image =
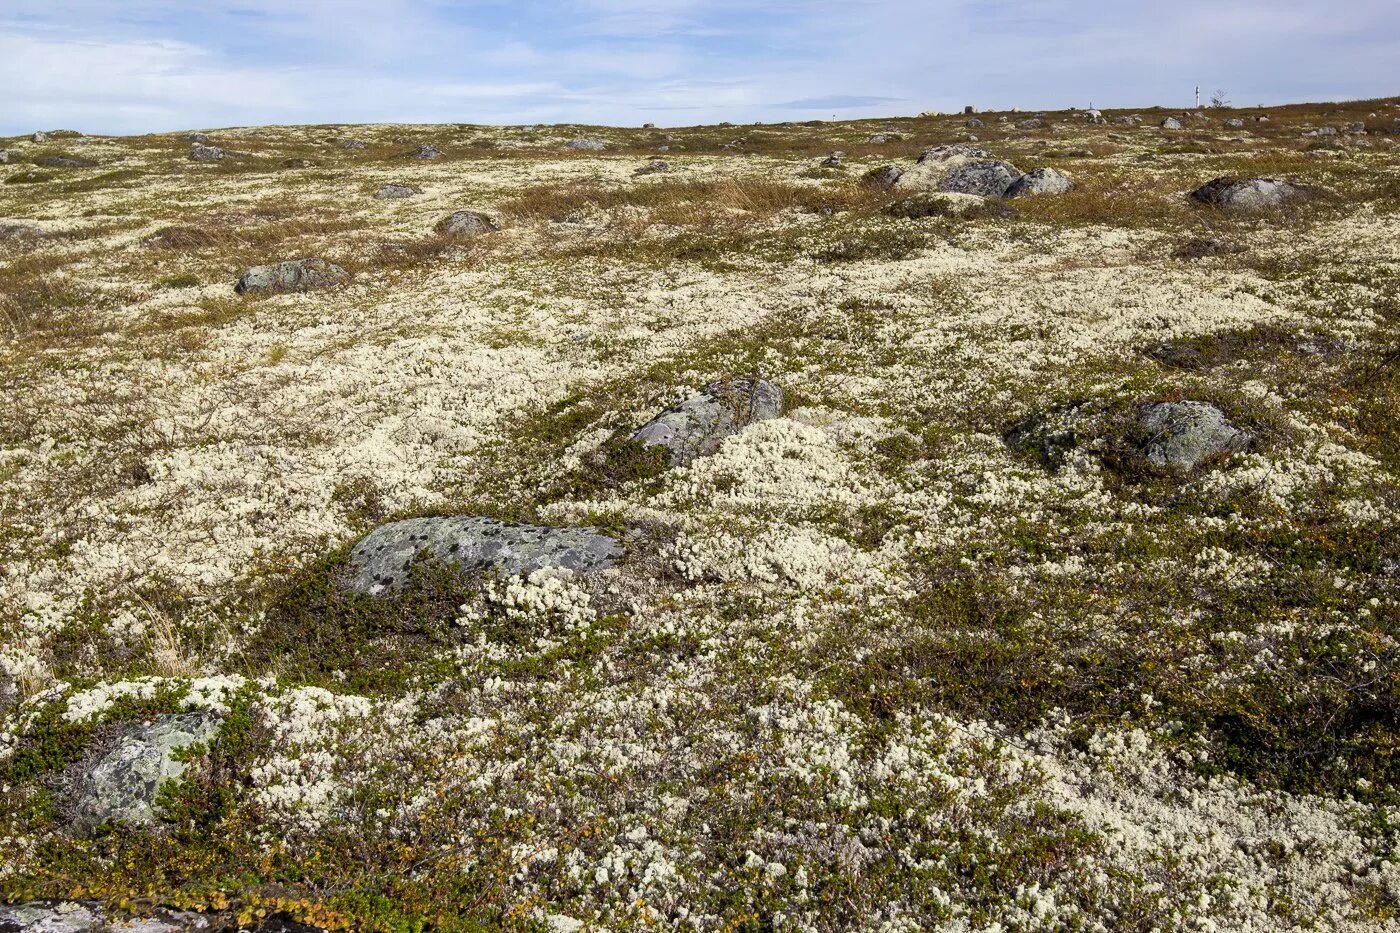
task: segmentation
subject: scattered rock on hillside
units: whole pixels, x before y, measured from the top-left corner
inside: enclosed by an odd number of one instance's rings
[[[1114,125],[1126,127],[1134,127],[1138,125],[1139,121],[1137,118],[1127,115],[1115,117],[1112,121]]]
[[[1193,239],[1188,241],[1176,250],[1173,254],[1175,258],[1184,259],[1196,259],[1224,255],[1238,254],[1246,251],[1246,247],[1216,239]]]
[[[1232,118],[1223,122],[1225,127],[1233,129],[1242,129],[1245,125],[1245,121],[1241,118]]]
[[[670,167],[667,162],[660,160],[654,160],[645,165],[635,170],[633,174],[639,176],[654,174],[669,173]]]
[[[435,160],[441,158],[443,155],[442,151],[433,145],[419,145],[415,151],[414,157],[419,160]]]
[[[995,160],[969,163],[953,169],[937,185],[937,191],[970,194],[986,197],[1003,197],[1021,174],[1011,163]]]
[[[0,149],[0,164],[11,164],[16,158],[15,154],[10,150]]]
[[[156,822],[154,806],[160,786],[164,781],[177,779],[184,773],[185,764],[174,757],[174,752],[210,739],[218,729],[219,720],[208,712],[163,716],[151,724],[139,727],[123,736],[114,748],[83,773],[74,788],[73,823],[80,830],[90,832],[105,822],[116,821],[136,825],[146,825]]]
[[[422,188],[412,185],[390,184],[382,187],[375,192],[374,197],[381,200],[406,199],[423,193]]]
[[[917,160],[917,164],[964,162],[974,160],[983,160],[992,158],[992,154],[983,148],[961,144],[949,144],[930,147],[923,150]]]
[[[211,138],[207,134],[195,132],[183,135],[181,139],[188,142],[202,144],[207,144]]]
[[[1092,109],[1085,112],[1084,117],[1086,122],[1093,124],[1102,124],[1106,122],[1102,112],[1096,109]]]
[[[50,139],[49,134],[41,131],[37,131],[31,135],[31,142],[37,144],[47,143]]]
[[[978,118],[974,117],[965,121],[965,127],[969,129],[981,129],[985,127],[984,121]]]
[[[1181,473],[1190,472],[1211,458],[1247,449],[1252,440],[1251,435],[1235,427],[1218,408],[1209,404],[1192,401],[1156,403],[1144,409],[1138,418],[1137,427],[1146,436],[1140,449],[1146,460],[1155,466]]]
[[[1166,130],[1179,130],[1183,129],[1183,124],[1176,118],[1172,117],[1168,117],[1161,122],[1160,127]]]
[[[826,168],[843,168],[843,160],[845,153],[841,151],[836,151],[831,153],[819,162],[819,166]]]
[[[361,150],[366,149],[368,144],[362,140],[354,139],[346,139],[340,141],[339,145],[342,149],[349,150]]]
[[[201,162],[216,161],[231,158],[231,154],[219,147],[204,145],[196,143],[192,146],[189,157],[193,161]]]
[[[1043,128],[1045,124],[1043,120],[1039,118],[1030,118],[1019,122],[1015,125],[1018,130],[1031,130]]]
[[[1267,178],[1243,179],[1224,177],[1212,180],[1191,193],[1191,197],[1198,202],[1230,210],[1253,211],[1276,209],[1308,196],[1306,189],[1285,181]]]
[[[337,285],[345,281],[349,277],[342,267],[318,258],[309,258],[250,268],[239,279],[235,289],[239,294],[296,291],[300,291]]]
[[[449,236],[474,236],[499,231],[499,225],[490,217],[480,212],[468,210],[457,211],[440,221],[436,227],[437,232]]]
[[[346,587],[350,591],[375,596],[403,587],[414,559],[425,552],[450,565],[468,571],[492,569],[505,574],[525,574],[548,568],[567,569],[582,573],[607,567],[623,554],[616,539],[588,529],[561,529],[504,522],[484,517],[456,516],[402,520],[381,526],[362,539],[349,554]]]
[[[607,144],[601,140],[589,138],[580,138],[573,140],[566,144],[566,148],[578,151],[601,151],[607,149]]]
[[[781,388],[766,380],[751,378],[736,378],[710,384],[702,391],[663,413],[633,434],[632,438],[646,446],[660,445],[666,448],[671,465],[683,465],[717,450],[723,440],[751,423],[779,417],[783,412],[784,394]]]
[[[870,170],[861,177],[860,183],[865,186],[886,190],[893,189],[903,174],[901,169],[893,165],[887,165]]]
[[[1337,135],[1338,131],[1336,127],[1330,126],[1324,126],[1312,130],[1306,131],[1301,134],[1305,137],[1328,137]]]
[[[33,159],[35,165],[52,168],[95,168],[99,163],[88,159],[65,156],[46,156]]]
[[[1052,168],[1040,168],[1025,174],[1016,179],[1006,191],[1005,196],[1009,198],[1043,195],[1059,195],[1071,190],[1075,185],[1069,177]]]

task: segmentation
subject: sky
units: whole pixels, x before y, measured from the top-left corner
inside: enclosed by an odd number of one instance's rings
[[[390,122],[523,124],[572,123],[670,126],[905,115],[931,111],[1022,108],[1189,106],[1197,84],[1206,98],[1219,88],[1238,106],[1400,95],[1400,0],[772,0],[126,0],[0,0],[0,136],[61,128],[116,134],[275,124]]]

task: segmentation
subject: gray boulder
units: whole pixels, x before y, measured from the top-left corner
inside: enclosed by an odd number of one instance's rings
[[[927,148],[923,150],[917,160],[918,164],[961,162],[973,160],[983,160],[992,158],[992,154],[983,148],[961,144],[946,144]]]
[[[893,165],[887,165],[868,171],[861,179],[861,184],[870,187],[886,190],[892,189],[898,182],[903,173],[901,169]]]
[[[1039,168],[1016,178],[1004,195],[1008,198],[1043,195],[1059,195],[1071,190],[1075,185],[1069,177],[1052,168]]]
[[[207,144],[211,138],[206,134],[196,132],[187,134],[181,137],[182,140],[193,143]]]
[[[717,450],[723,440],[755,422],[779,417],[783,412],[784,392],[776,385],[763,379],[737,378],[714,383],[654,419],[633,434],[631,438],[646,446],[661,446],[666,448],[672,466],[683,465]]]
[[[345,139],[340,142],[340,148],[347,150],[362,150],[367,148],[367,143],[361,140],[355,139]]]
[[[93,901],[34,901],[11,905],[0,904],[0,933],[177,933],[181,931],[200,931],[213,929],[216,925],[210,915],[186,911],[157,910],[153,915],[133,918],[114,916],[101,903]]]
[[[1031,130],[1043,128],[1045,124],[1043,120],[1039,118],[1030,118],[1015,124],[1016,128],[1020,130]]]
[[[1118,126],[1129,127],[1137,126],[1139,122],[1138,118],[1131,116],[1124,115],[1113,118],[1113,124]]]
[[[381,200],[402,199],[410,198],[423,193],[422,189],[416,186],[396,184],[390,184],[382,187],[376,191],[374,197]]]
[[[1330,126],[1325,126],[1312,130],[1301,133],[1305,137],[1328,137],[1337,135],[1338,131],[1336,127]]]
[[[9,150],[0,149],[0,164],[10,164],[16,160],[17,158],[16,154]]]
[[[250,268],[239,279],[235,289],[239,294],[296,291],[327,287],[343,283],[349,277],[342,267],[318,258],[309,258]]]
[[[443,154],[441,150],[434,146],[430,145],[421,145],[415,150],[414,157],[420,160],[435,160],[441,158]]]
[[[1223,123],[1226,128],[1237,129],[1242,129],[1245,125],[1245,121],[1241,118],[1230,118]]]
[[[193,161],[202,162],[218,161],[231,158],[231,154],[220,147],[204,145],[196,143],[192,146],[189,158]]]
[[[41,144],[49,142],[50,138],[49,134],[41,131],[37,131],[31,135],[31,142],[37,144]]]
[[[346,589],[374,597],[404,586],[414,559],[426,552],[445,563],[469,571],[492,569],[505,574],[524,574],[547,568],[567,569],[582,573],[609,567],[623,552],[616,539],[588,529],[560,529],[504,522],[482,517],[459,516],[411,519],[383,525],[362,539],[349,554]]]
[[[974,117],[965,121],[965,127],[969,129],[980,129],[985,127],[984,121],[978,118]]]
[[[174,757],[175,752],[211,739],[219,727],[219,720],[208,712],[163,716],[152,724],[137,728],[121,738],[115,748],[85,771],[74,790],[73,825],[80,830],[90,832],[109,820],[146,826],[156,821],[154,806],[161,784],[168,780],[179,780],[186,766]]]
[[[937,184],[937,191],[970,194],[986,197],[1003,197],[1021,174],[1011,163],[997,160],[989,160],[961,165],[950,172]]]
[[[449,236],[474,236],[494,232],[500,229],[498,224],[488,216],[480,212],[468,210],[461,210],[453,213],[439,222],[436,227],[437,232]]]
[[[587,138],[580,138],[571,141],[566,144],[566,148],[578,151],[600,151],[607,148],[607,144],[602,140]]]
[[[1246,449],[1252,441],[1251,435],[1235,427],[1217,407],[1202,402],[1185,401],[1153,404],[1141,411],[1136,427],[1145,437],[1139,449],[1146,460],[1153,465],[1179,473],[1190,472],[1211,458]]]
[[[1161,122],[1160,127],[1165,130],[1181,130],[1184,126],[1181,121],[1173,117],[1168,117]]]
[[[1306,189],[1286,181],[1266,178],[1242,179],[1223,177],[1212,180],[1191,193],[1191,197],[1198,202],[1229,210],[1246,212],[1277,209],[1304,198],[1309,194]]]
[[[843,160],[845,153],[841,151],[834,151],[820,161],[819,167],[830,168],[843,168]]]

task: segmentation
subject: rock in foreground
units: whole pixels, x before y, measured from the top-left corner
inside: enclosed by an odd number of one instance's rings
[[[667,449],[670,462],[676,467],[716,451],[724,439],[752,423],[779,417],[783,410],[784,394],[778,386],[762,379],[740,378],[713,383],[702,391],[662,414],[633,434],[633,439],[647,446],[661,445]]]
[[[1040,168],[1021,176],[1012,183],[1005,193],[1006,198],[1045,195],[1057,195],[1066,193],[1074,187],[1072,180],[1061,172],[1051,168]]]
[[[115,821],[138,825],[155,823],[154,805],[161,785],[165,780],[177,780],[184,774],[185,763],[175,760],[174,753],[191,745],[209,740],[218,729],[218,720],[206,712],[163,717],[124,736],[115,748],[84,773],[77,789],[74,807],[74,826],[90,833],[106,821]]]
[[[491,217],[476,211],[464,210],[455,212],[439,222],[436,228],[438,233],[450,236],[472,236],[484,234],[500,230],[498,225]]]
[[[414,559],[426,551],[446,564],[468,570],[492,569],[505,574],[526,574],[549,567],[584,572],[605,568],[622,555],[622,548],[614,538],[588,529],[562,529],[511,523],[483,517],[458,516],[411,519],[395,522],[377,528],[358,543],[349,556],[350,575],[345,586],[349,591],[377,596],[404,586]]]
[[[1193,470],[1211,458],[1246,449],[1252,440],[1250,435],[1231,424],[1221,410],[1207,403],[1185,401],[1153,404],[1142,411],[1137,425],[1146,437],[1141,449],[1146,460],[1155,466],[1182,473]]]
[[[1192,192],[1191,197],[1196,201],[1225,209],[1245,212],[1277,209],[1307,197],[1306,189],[1286,181],[1268,178],[1241,179],[1222,177],[1209,182]]]
[[[343,283],[349,276],[342,267],[321,259],[312,258],[250,268],[240,278],[235,289],[239,294],[299,291],[332,286]]]

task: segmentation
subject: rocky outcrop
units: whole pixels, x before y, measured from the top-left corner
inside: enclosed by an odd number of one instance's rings
[[[563,529],[505,522],[483,517],[459,516],[409,519],[381,526],[362,539],[349,554],[346,587],[349,591],[374,596],[382,595],[404,587],[415,559],[424,554],[465,571],[493,570],[505,574],[525,574],[550,567],[583,573],[611,566],[624,553],[615,538],[587,529],[569,528]]]
[[[1022,174],[1011,163],[997,160],[988,160],[961,165],[947,174],[937,185],[937,191],[978,195],[982,197],[1003,197]]]
[[[310,258],[250,268],[239,279],[235,289],[239,294],[301,291],[338,285],[345,281],[349,276],[342,267],[322,259]]]
[[[1191,193],[1191,197],[1198,202],[1233,211],[1250,212],[1277,209],[1308,197],[1307,189],[1286,181],[1268,178],[1242,179],[1227,177],[1212,180]]]
[[[1071,190],[1075,185],[1068,176],[1052,168],[1040,168],[1025,174],[1016,179],[1004,194],[1008,198],[1045,195],[1059,195]]]
[[[499,230],[499,226],[492,218],[480,212],[469,210],[459,210],[438,222],[436,226],[437,233],[447,236],[460,237],[475,236],[490,233]]]
[[[176,752],[211,739],[219,727],[217,718],[204,712],[161,717],[153,723],[130,731],[119,740],[116,746],[81,775],[74,792],[72,824],[80,831],[91,832],[110,820],[138,826],[156,822],[155,803],[161,786],[165,781],[178,779],[184,774],[185,764],[174,757]]]
[[[777,385],[762,379],[740,378],[713,383],[700,392],[658,416],[633,434],[632,438],[645,446],[661,446],[666,448],[669,461],[674,466],[683,465],[717,450],[723,440],[755,422],[779,417],[783,410],[784,394]]]

